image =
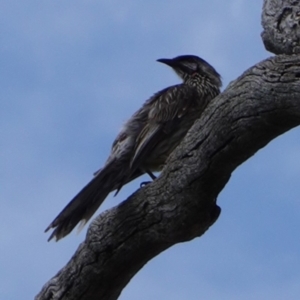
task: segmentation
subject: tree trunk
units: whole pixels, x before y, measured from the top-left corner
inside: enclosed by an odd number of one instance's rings
[[[168,159],[168,163],[157,180],[136,192],[119,205],[103,213],[94,220],[89,227],[85,241],[81,244],[72,258],[63,269],[44,285],[36,300],[55,299],[92,299],[110,300],[117,299],[122,290],[134,275],[151,259],[174,244],[187,241],[202,235],[218,218],[220,210],[216,203],[217,197],[230,178],[231,174],[236,168],[277,136],[300,124],[300,56],[296,55],[300,49],[299,43],[300,1],[266,0],[263,7],[262,22],[264,29],[262,37],[267,49],[279,55],[268,59],[251,68],[228,86],[225,91],[211,102],[202,116],[193,126],[181,144]]]

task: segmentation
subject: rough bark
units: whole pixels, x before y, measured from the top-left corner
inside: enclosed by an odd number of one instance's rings
[[[35,299],[39,300],[52,299],[103,299],[107,300],[117,299],[122,290],[134,275],[151,259],[174,244],[190,240],[203,234],[218,218],[221,209],[216,205],[216,198],[230,178],[232,172],[241,164],[279,135],[300,124],[300,55],[280,55],[264,61],[251,68],[229,85],[225,91],[211,102],[205,113],[194,125],[182,143],[169,158],[167,165],[157,180],[136,192],[121,204],[103,213],[92,222],[88,230],[86,238],[66,266],[45,285]],[[299,1],[280,1],[271,0],[264,3],[263,23],[265,31],[262,35],[268,49],[278,53],[297,53],[298,46],[289,41],[286,45],[280,45],[284,41],[277,37],[279,33],[288,36],[292,30],[294,22],[287,22],[288,17],[284,13],[284,2],[293,7],[290,17],[294,11],[294,5]],[[284,28],[281,33],[277,28]],[[297,38],[297,33],[291,36]],[[290,31],[286,28],[291,25]]]
[[[263,9],[262,18],[262,23],[264,30],[262,33],[262,38],[264,42],[265,46],[267,50],[276,54],[300,54],[300,0],[265,0]]]

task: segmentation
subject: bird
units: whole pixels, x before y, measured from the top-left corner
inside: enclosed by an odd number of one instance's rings
[[[76,226],[83,227],[96,211],[111,191],[118,192],[125,184],[146,173],[155,181],[156,176],[152,173],[162,171],[168,157],[179,144],[195,121],[200,117],[208,103],[219,94],[222,83],[220,74],[206,60],[194,55],[181,55],[174,58],[163,58],[156,61],[171,67],[183,82],[160,90],[147,100],[132,116],[123,126],[113,143],[109,157],[102,168],[95,173],[92,179],[66,206],[50,224],[45,231],[53,229],[48,241],[54,238],[57,241],[69,234]]]

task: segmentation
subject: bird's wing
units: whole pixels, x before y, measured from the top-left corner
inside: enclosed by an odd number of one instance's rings
[[[116,138],[113,142],[110,155],[105,163],[108,164],[111,160],[115,160],[116,158],[124,160],[124,154],[130,154],[128,158],[128,165],[134,149],[134,144],[137,137],[144,126],[147,120],[149,111],[149,104],[148,104],[151,98],[145,102],[143,106],[132,115],[131,118],[126,121],[123,125],[119,133]],[[100,173],[102,169],[100,169],[93,173],[94,176],[96,176]]]
[[[179,85],[172,86],[161,91],[156,94],[150,99],[151,107],[148,114],[148,119],[136,140],[136,144],[134,154],[131,160],[131,171],[134,172],[145,158],[149,155],[158,143],[165,138],[166,134],[172,130],[174,126],[185,114],[194,101],[195,91],[186,85],[181,84]]]

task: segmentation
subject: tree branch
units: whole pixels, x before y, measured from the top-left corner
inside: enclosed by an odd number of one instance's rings
[[[264,30],[261,35],[264,43],[267,50],[276,54],[300,54],[300,0],[264,0],[264,4],[262,16],[262,23]]]
[[[218,218],[221,209],[216,205],[216,198],[228,181],[233,171],[241,164],[276,137],[290,129],[300,124],[300,56],[295,55],[291,56],[282,55],[265,60],[250,69],[229,85],[225,91],[211,102],[203,115],[193,126],[181,144],[170,157],[167,165],[157,180],[136,192],[121,204],[103,213],[92,222],[88,230],[86,238],[67,265],[45,285],[40,293],[36,296],[35,300],[56,299],[117,299],[122,290],[134,275],[151,259],[174,244],[190,240],[203,234]]]

